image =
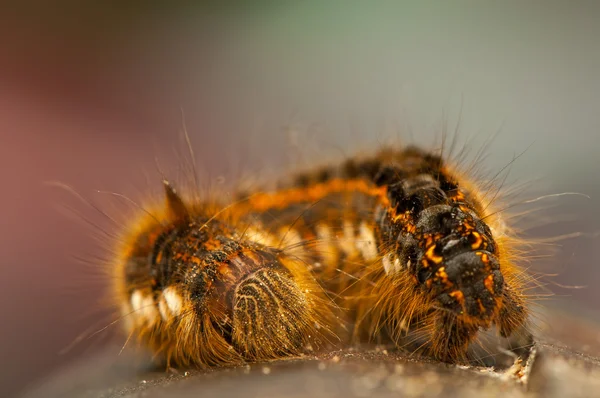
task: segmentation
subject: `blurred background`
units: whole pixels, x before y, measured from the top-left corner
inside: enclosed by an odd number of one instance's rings
[[[559,241],[560,249],[535,266],[547,273],[558,273],[549,287],[562,299],[562,306],[595,319],[600,309],[599,225],[600,221],[600,71],[600,6],[595,2],[530,1],[474,2],[328,1],[279,2],[267,0],[224,7],[208,2],[127,2],[117,6],[102,2],[33,2],[3,5],[0,20],[0,168],[1,194],[0,285],[0,384],[8,397],[29,383],[94,350],[102,349],[103,335],[84,341],[63,355],[59,353],[87,329],[97,330],[107,322],[100,299],[108,280],[99,268],[76,259],[103,255],[94,234],[111,228],[100,214],[65,192],[43,183],[60,180],[108,212],[125,215],[129,205],[97,191],[118,192],[137,200],[161,187],[155,157],[167,175],[177,178],[184,148],[181,137],[182,111],[203,180],[233,179],[247,171],[277,175],[288,167],[377,147],[386,142],[412,142],[430,147],[445,128],[452,134],[460,118],[460,142],[476,149],[496,134],[483,165],[494,174],[524,151],[511,167],[510,184],[526,183],[531,187],[519,199],[564,192],[577,192],[589,195],[548,198],[534,205],[548,208],[529,218],[527,227],[534,236],[580,235]],[[57,209],[64,205],[76,209],[98,229]],[[583,290],[564,286],[587,285]]]

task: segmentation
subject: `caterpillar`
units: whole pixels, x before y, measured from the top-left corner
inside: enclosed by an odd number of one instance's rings
[[[414,147],[382,150],[371,156],[349,158],[341,163],[298,174],[275,189],[239,194],[234,203],[185,202],[167,181],[165,185],[166,206],[149,211],[126,231],[115,271],[115,292],[128,332],[157,354],[163,354],[169,364],[209,366],[274,359],[298,355],[341,341],[348,344],[387,338],[401,348],[418,339],[422,352],[445,362],[466,362],[468,348],[481,330],[496,326],[501,336],[528,332],[529,307],[525,293],[528,276],[516,262],[518,241],[496,212],[486,205],[474,184],[448,166],[441,157]]]

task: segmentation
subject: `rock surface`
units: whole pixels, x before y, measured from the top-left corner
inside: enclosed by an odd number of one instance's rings
[[[149,367],[148,362],[128,355],[119,356],[116,352],[107,352],[59,374],[28,393],[24,397],[87,397],[92,398],[133,397],[226,397],[230,396],[259,397],[476,397],[587,397],[600,396],[600,328],[594,323],[582,319],[565,322],[566,315],[558,313],[547,317],[545,324],[554,326],[542,331],[546,338],[537,342],[525,360],[516,360],[513,365],[503,369],[487,367],[449,365],[380,348],[369,350],[351,349],[333,352],[317,357],[307,357],[205,371],[179,371],[167,372]],[[558,343],[560,339],[570,345]]]

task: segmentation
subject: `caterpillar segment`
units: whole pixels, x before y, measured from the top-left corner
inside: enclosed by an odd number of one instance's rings
[[[413,147],[402,150],[384,150],[371,157],[350,159],[337,166],[330,166],[295,176],[291,183],[282,184],[277,191],[256,194],[241,205],[242,212],[279,237],[281,247],[286,246],[307,264],[311,271],[344,311],[348,324],[354,325],[354,341],[391,338],[399,346],[417,346],[419,350],[439,360],[450,362],[467,361],[467,350],[480,331],[495,325],[502,336],[507,337],[517,331],[527,334],[528,307],[524,293],[527,276],[515,262],[518,241],[496,213],[484,203],[475,185],[449,168],[441,158]]]
[[[165,359],[168,366],[197,366],[232,365],[250,361],[263,361],[308,353],[333,343],[336,339],[330,328],[335,321],[332,305],[302,261],[269,244],[268,233],[244,222],[236,210],[224,211],[214,204],[204,203],[186,204],[169,184],[165,181],[166,205],[144,216],[124,237],[120,260],[116,269],[116,292],[127,331],[158,356]]]
[[[379,260],[379,255],[376,238],[374,234],[375,222],[373,211],[378,199],[385,193],[385,188],[376,187],[364,180],[349,180],[341,178],[333,178],[327,181],[307,186],[282,189],[272,192],[260,192],[250,196],[247,200],[239,202],[237,211],[245,216],[246,220],[268,231],[276,240],[270,242],[303,262],[334,300],[343,307],[339,315],[340,319],[347,319],[344,325],[335,325],[335,329],[342,336],[346,333],[342,331],[351,326],[346,314],[353,307],[343,299],[358,299],[353,295],[346,295],[347,291],[357,282],[354,274],[364,272],[365,262]]]

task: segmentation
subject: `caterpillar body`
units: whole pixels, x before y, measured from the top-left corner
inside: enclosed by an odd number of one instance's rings
[[[214,207],[200,203],[185,204],[166,183],[167,205],[162,218],[149,217],[128,235],[117,270],[118,288],[123,317],[131,317],[128,328],[154,351],[165,352],[169,361],[180,364],[227,364],[297,355],[337,339],[349,343],[391,338],[399,347],[418,339],[423,352],[445,362],[466,362],[468,348],[481,330],[495,325],[503,337],[527,330],[528,308],[525,292],[526,272],[515,263],[517,240],[501,219],[483,200],[475,185],[447,166],[441,157],[414,147],[400,149],[385,149],[369,157],[349,159],[341,163],[298,174],[272,191],[257,191],[226,206]],[[353,329],[352,340],[345,338],[348,328]]]

